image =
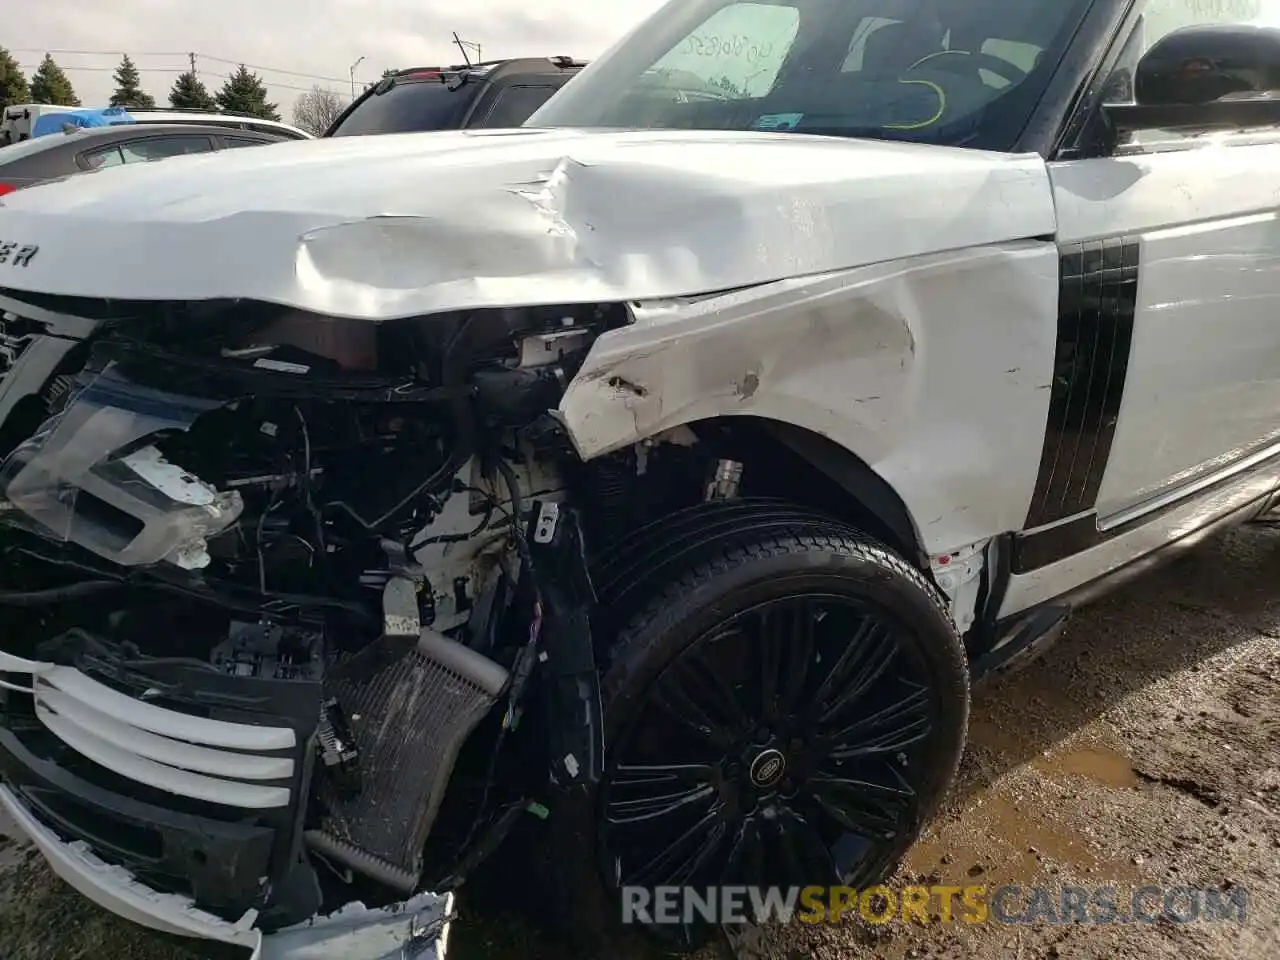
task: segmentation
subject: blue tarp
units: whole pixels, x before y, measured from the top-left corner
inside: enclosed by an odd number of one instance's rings
[[[99,127],[137,122],[122,108],[113,107],[104,109],[86,109],[44,114],[38,117],[32,126],[31,137],[34,138],[63,131],[67,125],[84,128]]]

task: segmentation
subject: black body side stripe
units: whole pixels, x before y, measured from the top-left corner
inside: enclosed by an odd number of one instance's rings
[[[1097,515],[1092,512],[1062,523],[1035,531],[1013,535],[1009,571],[1014,574],[1028,573],[1092,548],[1137,529],[1185,506],[1188,501],[1180,499],[1168,502],[1126,522],[1103,531],[1098,528]],[[1214,492],[1251,477],[1273,475],[1280,462],[1280,456],[1271,456],[1238,473],[1227,474],[1211,485],[1196,492],[1198,497],[1208,497]],[[1205,524],[1211,527],[1217,520],[1211,517]]]
[[[1136,238],[1114,238],[1066,245],[1061,249],[1058,335],[1049,410],[1036,487],[1023,529],[1034,528],[1088,511],[1095,506],[1112,443],[1125,382],[1134,325],[1140,244]]]

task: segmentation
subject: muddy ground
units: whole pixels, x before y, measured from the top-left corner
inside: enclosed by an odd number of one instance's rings
[[[1234,532],[1080,614],[1065,638],[1040,661],[1016,675],[995,681],[976,694],[970,746],[961,777],[943,814],[914,850],[897,878],[900,882],[1046,886],[1055,898],[1062,886],[1116,886],[1123,906],[1125,891],[1147,884],[1219,889],[1228,898],[1247,891],[1246,921],[1129,923],[1104,925],[964,923],[804,926],[769,933],[743,952],[786,960],[907,960],[1035,960],[1039,958],[1177,960],[1269,960],[1280,957],[1280,530],[1256,527]],[[0,956],[5,960],[192,960],[192,956],[115,921],[69,891],[9,841],[0,840]],[[459,960],[561,958],[562,950],[508,921],[465,914],[450,951]],[[632,948],[620,946],[614,957],[625,960]]]

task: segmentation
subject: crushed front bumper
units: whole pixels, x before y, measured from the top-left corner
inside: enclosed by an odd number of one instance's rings
[[[71,666],[35,661],[0,653],[0,808],[32,841],[60,877],[84,895],[122,918],[173,936],[218,941],[238,947],[257,960],[444,960],[454,898],[423,893],[392,907],[374,910],[353,903],[335,913],[263,932],[257,910],[230,908],[269,872],[284,839],[284,822],[294,820],[304,740],[296,728],[232,722],[171,710],[102,684]],[[4,700],[15,696],[34,705],[19,723],[7,718]],[[223,904],[216,913],[197,904],[211,900]],[[152,876],[170,889],[167,893],[152,887]]]
[[[256,917],[251,911],[235,924],[199,910],[188,897],[157,893],[137,882],[127,871],[99,860],[83,843],[67,843],[36,819],[10,789],[0,784],[0,807],[34,843],[57,875],[89,899],[126,920],[171,935],[217,941],[244,948],[249,960],[445,960],[454,902],[453,895],[421,894],[393,908],[370,910],[356,903],[334,914],[266,935],[252,925]]]

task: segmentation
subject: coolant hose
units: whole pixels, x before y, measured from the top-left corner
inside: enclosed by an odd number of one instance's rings
[[[79,582],[64,586],[32,591],[0,591],[0,606],[32,607],[46,605],[88,596],[111,589],[125,587],[124,582],[109,580]]]

